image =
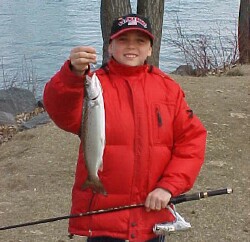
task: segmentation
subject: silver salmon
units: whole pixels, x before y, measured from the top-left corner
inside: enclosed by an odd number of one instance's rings
[[[103,154],[105,146],[105,114],[101,83],[95,73],[94,73],[92,77],[86,76],[84,85],[85,91],[85,95],[83,103],[82,126],[81,131],[81,139],[83,146],[83,150],[85,163],[88,173],[87,179],[82,186],[82,189],[85,189],[89,187],[95,192],[100,193],[106,195],[107,193],[102,183],[99,178],[98,174],[98,170],[102,170],[103,160]]]

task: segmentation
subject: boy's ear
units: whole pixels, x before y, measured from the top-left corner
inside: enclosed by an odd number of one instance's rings
[[[112,43],[111,41],[108,46],[108,52],[110,57],[112,54],[112,45],[111,47]]]
[[[152,55],[152,47],[151,45],[148,51],[148,56],[147,54],[148,57]]]

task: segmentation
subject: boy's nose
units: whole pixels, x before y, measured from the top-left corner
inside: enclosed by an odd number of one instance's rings
[[[133,41],[128,41],[128,47],[133,48],[135,47],[135,42]]]

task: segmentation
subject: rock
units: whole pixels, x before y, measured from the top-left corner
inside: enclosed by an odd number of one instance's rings
[[[239,119],[247,118],[247,114],[243,113],[230,113],[230,116],[233,118],[241,118]]]
[[[45,124],[50,122],[51,120],[47,113],[48,112],[43,112],[27,121],[27,122],[22,123],[19,128],[21,130],[29,129],[34,128],[38,125],[40,125]]]
[[[38,100],[37,104],[37,108],[38,107],[45,109],[44,105],[43,100]]]
[[[221,160],[209,160],[211,161],[207,161],[207,164],[215,167],[219,167],[220,168],[225,166],[226,164],[226,162]]]
[[[0,90],[0,111],[1,111],[15,115],[24,112],[30,112],[35,109],[36,105],[36,100],[34,95],[30,90],[12,87],[11,88],[4,90]]]
[[[196,72],[191,65],[179,65],[181,66],[177,67],[177,69],[170,74],[174,74],[183,76],[187,75],[191,76],[195,76],[196,74]]]
[[[37,102],[33,93],[26,89],[16,88],[10,88],[6,90],[0,90],[0,145],[5,142],[9,141],[17,132],[22,130],[34,128],[38,125],[43,124],[50,122],[50,119],[47,113],[45,113],[43,102],[42,100]]]
[[[0,125],[2,125],[7,124],[12,125],[16,124],[15,118],[13,114],[1,111],[0,112]]]
[[[0,145],[5,142],[9,141],[18,131],[18,127],[15,125],[3,124],[5,125],[0,125]]]

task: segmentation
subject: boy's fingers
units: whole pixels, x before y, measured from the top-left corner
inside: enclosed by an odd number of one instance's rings
[[[148,211],[148,212],[152,210],[155,210],[155,201],[153,197],[151,195],[150,193],[146,199],[145,203],[146,211]]]
[[[149,208],[150,204],[150,199],[151,199],[150,195],[148,195],[145,202],[145,207],[148,208]]]
[[[90,64],[90,63],[95,64],[96,64],[97,60],[96,52],[94,48],[90,47],[77,47],[73,49],[72,50],[69,57],[70,60],[72,65],[76,67],[78,69],[82,69],[81,66],[82,65],[84,66]],[[91,52],[86,52],[89,51]]]
[[[171,198],[171,194],[167,191],[163,189],[159,188],[156,188],[156,189],[149,193],[146,199],[145,203],[146,211],[155,210],[160,210],[166,208],[170,198]]]
[[[74,53],[81,52],[85,52],[89,53],[96,54],[96,52],[95,48],[94,48],[90,46],[79,46],[74,48],[70,51]]]
[[[89,65],[90,63],[94,64],[96,63],[96,59],[95,59],[80,58],[76,59],[70,59],[72,65],[75,66]]]
[[[96,59],[96,52],[94,48],[90,47],[77,47],[73,49],[72,49],[70,53],[70,59],[86,58],[87,59]]]
[[[80,46],[73,48],[70,53],[69,59],[71,63],[71,64],[76,71],[84,71],[89,64],[96,64],[97,60],[96,50],[93,47],[89,46]]]
[[[96,54],[93,54],[85,52],[78,52],[76,53],[72,53],[69,58],[69,59],[73,61],[77,61],[77,60],[86,62],[86,61],[88,62],[89,61],[93,62],[94,60],[96,63],[96,58],[97,58]]]
[[[96,58],[96,54],[95,53],[83,52],[85,51],[81,52],[78,52],[72,53],[72,57],[79,58],[83,58],[92,59]]]

